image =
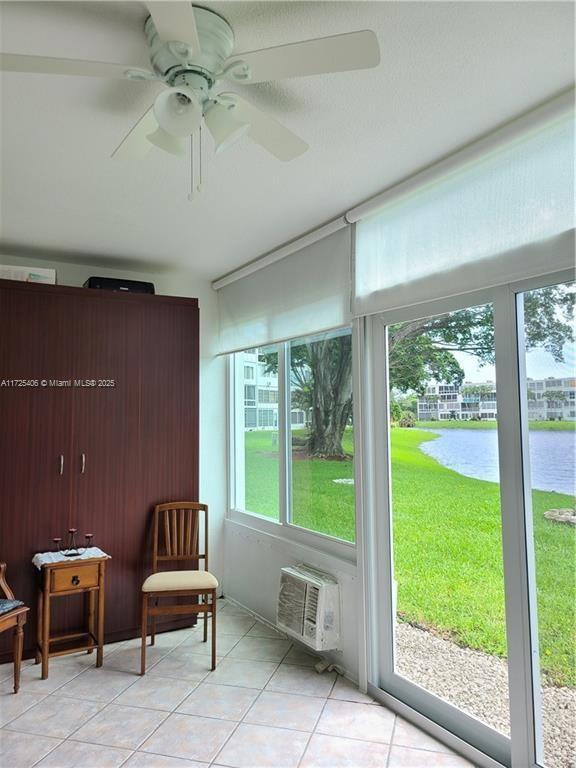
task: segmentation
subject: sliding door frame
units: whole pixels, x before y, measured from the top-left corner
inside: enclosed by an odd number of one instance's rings
[[[366,399],[362,423],[365,486],[362,499],[367,624],[366,668],[369,691],[386,704],[481,765],[488,767],[502,765],[514,768],[538,768],[537,759],[541,754],[540,684],[534,560],[526,403],[521,387],[525,379],[524,362],[522,292],[574,280],[574,271],[564,270],[536,278],[432,301],[367,317],[363,334],[365,367],[362,391]],[[488,303],[493,305],[497,379],[498,435],[503,552],[511,734],[508,738],[454,706],[394,672],[393,538],[392,534],[387,326]]]

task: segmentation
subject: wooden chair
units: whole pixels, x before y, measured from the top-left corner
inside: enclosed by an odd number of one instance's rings
[[[9,629],[14,629],[13,646],[14,670],[14,694],[18,693],[20,685],[20,673],[23,645],[23,628],[26,621],[29,608],[19,601],[15,600],[14,595],[7,583],[5,577],[6,567],[6,563],[0,563],[0,591],[4,596],[5,600],[0,600],[1,607],[10,609],[0,614],[0,633]]]
[[[216,668],[216,590],[219,582],[208,570],[208,505],[192,502],[181,501],[156,505],[153,514],[153,572],[142,585],[142,624],[141,675],[145,675],[146,659],[146,643],[148,616],[152,618],[151,633],[151,646],[155,643],[156,617],[160,615],[204,614],[203,641],[207,642],[208,614],[212,616],[212,657],[211,670]],[[158,571],[158,565],[167,562],[182,562],[191,561],[196,564],[203,559],[205,570]],[[164,597],[201,597],[201,602],[182,604],[159,605],[159,600]],[[200,519],[201,512],[204,518],[204,552],[199,549]]]

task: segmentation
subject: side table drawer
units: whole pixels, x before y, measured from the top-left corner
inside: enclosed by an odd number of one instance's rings
[[[83,565],[79,563],[65,568],[56,569],[51,572],[51,578],[50,591],[53,593],[86,588],[98,586],[98,572],[99,568],[98,564],[87,564]]]

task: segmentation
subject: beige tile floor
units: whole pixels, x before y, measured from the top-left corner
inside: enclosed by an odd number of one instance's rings
[[[148,648],[148,675],[139,677],[139,640],[106,646],[103,669],[94,669],[94,655],[75,655],[51,660],[49,680],[40,681],[40,669],[30,661],[24,664],[21,691],[16,697],[11,692],[12,665],[0,665],[0,767],[7,768],[208,768],[428,768],[473,768],[470,763],[360,692],[353,684],[331,672],[318,675],[313,668],[314,658],[239,608],[222,600],[217,649],[219,660],[216,671],[210,673],[208,648],[202,641],[202,628],[172,632],[158,636],[155,648]]]

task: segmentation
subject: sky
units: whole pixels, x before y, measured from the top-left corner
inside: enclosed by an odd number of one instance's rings
[[[549,377],[576,377],[576,343],[565,344],[564,353],[565,362],[561,363],[556,362],[550,353],[543,349],[538,349],[528,352],[526,362],[527,376],[533,379],[541,379]],[[478,366],[478,358],[469,354],[456,352],[455,356],[465,372],[465,380],[477,383],[488,381],[495,381],[495,369],[493,365]]]

